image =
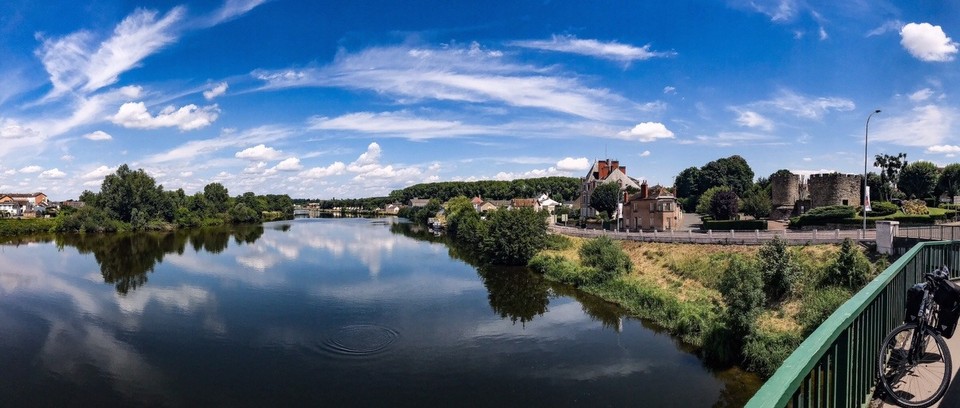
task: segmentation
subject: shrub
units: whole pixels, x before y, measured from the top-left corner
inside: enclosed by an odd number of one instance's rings
[[[781,237],[775,235],[774,239],[762,245],[757,256],[757,262],[764,279],[764,291],[769,301],[779,301],[785,298],[791,292],[799,274],[799,268],[793,260],[785,242]]]
[[[743,356],[748,370],[753,371],[764,377],[769,377],[781,366],[783,362],[796,348],[802,342],[803,338],[795,333],[785,332],[768,332],[759,330],[747,337],[743,350]]]
[[[871,204],[871,211],[866,212],[868,217],[880,217],[890,215],[895,213],[900,210],[897,205],[890,202],[884,201],[879,202]]]
[[[824,225],[828,223],[840,223],[844,220],[856,217],[856,208],[849,206],[841,206],[828,206],[815,208],[804,214],[791,220],[790,227],[794,228],[812,225]]]
[[[837,259],[829,266],[825,283],[833,285],[838,285],[853,289],[858,288],[867,282],[871,273],[872,268],[870,262],[858,247],[848,238],[843,241]]]
[[[547,278],[554,281],[578,287],[593,280],[593,271],[587,270],[560,256],[552,256],[539,254],[530,259],[528,266],[534,271],[542,274]]]
[[[929,213],[926,203],[922,200],[907,200],[903,202],[903,213],[909,215],[925,215]]]
[[[839,287],[827,287],[808,293],[804,298],[797,316],[798,323],[801,325],[804,338],[811,333],[831,314],[841,305],[851,297],[851,292],[845,288]]]
[[[700,196],[696,205],[696,211],[698,214],[705,215],[711,214],[711,203],[714,195],[720,192],[730,192],[733,190],[731,188],[724,186],[716,186],[708,189],[702,194]]]
[[[632,269],[632,264],[628,256],[623,250],[619,242],[613,240],[605,236],[587,241],[582,245],[579,251],[581,262],[584,266],[595,268],[598,281],[605,281],[630,272]]]
[[[762,275],[757,268],[741,258],[737,257],[731,259],[729,267],[722,276],[719,285],[719,289],[727,306],[725,319],[735,339],[743,339],[753,331],[754,324],[764,302],[763,283]]]

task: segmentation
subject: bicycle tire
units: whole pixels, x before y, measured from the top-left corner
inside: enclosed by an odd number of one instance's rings
[[[939,401],[945,393],[950,381],[952,365],[950,355],[945,342],[941,336],[929,328],[924,330],[921,343],[925,346],[922,360],[912,364],[903,358],[908,352],[911,346],[913,334],[917,328],[917,323],[908,323],[894,329],[884,339],[878,357],[878,365],[879,379],[889,397],[895,400],[897,404],[904,407],[919,408],[927,407]]]

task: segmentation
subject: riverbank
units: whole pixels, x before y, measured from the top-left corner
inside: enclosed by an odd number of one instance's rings
[[[811,330],[854,293],[853,289],[827,283],[830,267],[838,261],[839,245],[810,245],[790,247],[787,251],[796,275],[790,292],[782,299],[765,301],[753,320],[752,327],[745,339],[732,338],[727,326],[728,307],[721,289],[721,280],[735,259],[755,269],[761,246],[653,243],[632,241],[614,241],[625,253],[633,265],[629,272],[608,280],[598,281],[583,277],[590,268],[584,268],[579,249],[589,238],[566,237],[570,244],[560,249],[557,244],[537,255],[531,266],[549,279],[573,285],[584,291],[619,305],[639,317],[651,320],[687,343],[697,347],[705,358],[716,362],[741,364],[750,370],[765,376],[773,372]],[[739,350],[731,351],[730,343],[742,343]],[[568,262],[545,261],[560,258]]]

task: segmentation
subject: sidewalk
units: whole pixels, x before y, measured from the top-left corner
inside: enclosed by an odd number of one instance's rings
[[[876,230],[866,230],[866,237],[862,237],[860,230],[793,231],[789,230],[761,231],[717,231],[707,232],[691,229],[676,231],[630,232],[622,232],[551,225],[550,230],[561,234],[588,238],[604,235],[614,239],[650,242],[677,243],[728,244],[756,245],[771,241],[776,235],[790,243],[798,245],[811,244],[839,243],[848,238],[853,240],[870,241],[875,241]]]
[[[958,332],[950,339],[945,339],[951,357],[952,367],[952,371],[951,382],[944,397],[937,403],[930,407],[960,407],[960,381],[956,378],[960,364],[960,336],[960,332]],[[891,408],[898,407],[896,404],[885,402],[878,407]]]

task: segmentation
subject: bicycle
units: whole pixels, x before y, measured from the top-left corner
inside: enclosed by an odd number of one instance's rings
[[[939,401],[944,395],[951,381],[952,367],[951,358],[944,339],[952,337],[960,314],[960,287],[948,279],[948,271],[946,266],[924,274],[924,282],[915,285],[907,291],[907,301],[905,323],[891,331],[882,342],[878,358],[879,380],[887,394],[901,407],[927,407]]]

